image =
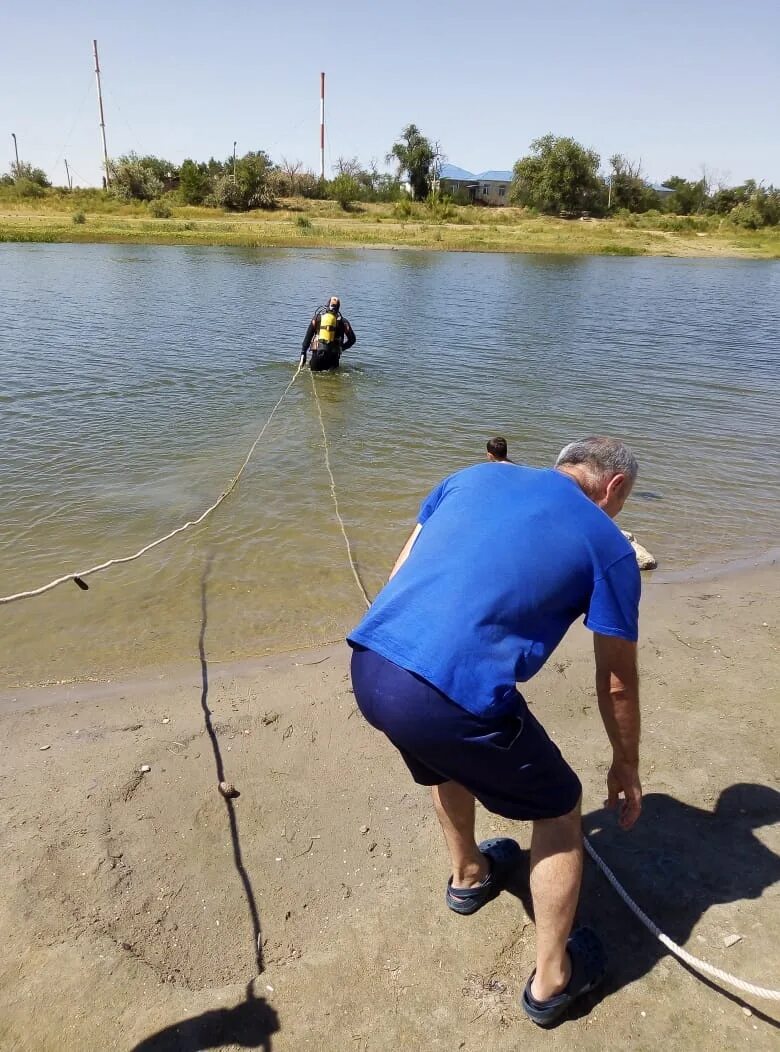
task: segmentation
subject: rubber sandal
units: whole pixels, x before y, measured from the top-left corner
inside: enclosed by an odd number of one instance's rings
[[[451,876],[448,882],[446,892],[446,903],[449,909],[461,915],[471,915],[498,896],[505,886],[507,879],[517,867],[521,859],[522,852],[517,842],[510,838],[493,838],[481,842],[478,846],[481,853],[487,858],[490,868],[490,872],[483,882],[471,888],[453,888]]]
[[[595,932],[588,928],[584,927],[576,930],[567,941],[567,948],[571,963],[571,976],[566,988],[559,994],[545,1001],[538,1001],[531,995],[531,985],[536,973],[535,969],[529,978],[522,996],[522,1007],[532,1021],[542,1027],[548,1027],[557,1021],[571,1006],[575,1001],[600,985],[606,974],[606,955],[602,944]]]

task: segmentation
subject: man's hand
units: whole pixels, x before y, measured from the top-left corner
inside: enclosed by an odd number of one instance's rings
[[[640,815],[642,806],[642,789],[637,766],[614,758],[607,776],[607,784],[608,798],[606,802],[607,809],[618,811],[618,821],[620,828],[627,831],[633,827]]]
[[[596,688],[600,713],[613,749],[613,761],[607,779],[608,799],[606,803],[609,808],[618,810],[618,819],[621,829],[628,830],[636,823],[641,811],[642,791],[638,773],[640,724],[638,676],[636,658],[636,644],[620,638],[594,634],[594,647],[596,670]]]

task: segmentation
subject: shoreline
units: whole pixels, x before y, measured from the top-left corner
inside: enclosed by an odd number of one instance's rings
[[[474,209],[460,208],[447,220],[434,220],[422,212],[406,218],[397,216],[390,206],[366,205],[347,214],[331,202],[297,201],[264,213],[218,213],[199,207],[177,207],[170,218],[154,219],[142,205],[124,206],[116,203],[110,211],[85,212],[85,221],[75,224],[69,211],[3,208],[0,201],[0,243],[56,243],[180,245],[209,247],[228,246],[255,248],[364,248],[390,251],[397,250],[699,258],[780,260],[780,228],[749,231],[726,228],[673,230],[614,219],[564,220],[552,217],[530,216],[515,208]]]
[[[539,1034],[523,1018],[517,1001],[533,964],[535,943],[525,873],[472,924],[447,912],[442,902],[448,867],[427,792],[413,785],[397,754],[358,714],[350,688],[344,644],[244,663],[213,663],[206,631],[201,661],[195,648],[187,670],[117,682],[49,687],[16,699],[36,705],[0,706],[4,853],[0,859],[0,927],[7,950],[0,962],[0,1046],[20,1052],[159,1052],[182,1047],[265,1047],[275,1052],[332,1052],[350,1045],[373,1052],[410,1048],[510,1051],[525,1042],[532,1050],[574,1041],[585,1052],[632,1046],[710,1052],[714,1019],[724,1048],[775,1049],[777,1005],[726,993],[677,964],[631,915],[588,862],[578,920],[599,930],[612,963],[610,980],[581,1017],[568,1021],[558,1034]],[[780,835],[775,734],[780,658],[778,566],[720,578],[713,588],[677,582],[660,585],[643,607],[640,649],[644,722],[641,766],[646,810],[632,834],[621,834],[602,808],[609,747],[595,708],[591,633],[576,625],[526,692],[527,700],[583,781],[585,828],[596,849],[649,917],[694,954],[753,983],[779,974],[776,883],[780,878]],[[527,855],[530,827],[493,817],[478,809],[479,836],[515,835]],[[216,787],[224,777],[241,795],[227,802]]]
[[[118,699],[130,692],[156,689],[175,690],[191,683],[193,676],[193,660],[180,657],[152,666],[140,665],[135,669],[122,669],[119,675],[49,680],[0,687],[0,718],[6,714],[54,705],[108,698]],[[759,556],[722,561],[713,567],[703,564],[682,570],[670,571],[654,570],[642,574],[642,604],[640,608],[640,624],[648,610],[673,601],[693,585],[717,582],[732,590],[763,588],[768,574],[776,573],[780,565],[780,549],[771,549]],[[345,650],[344,637],[305,644],[272,647],[239,657],[207,660],[213,680],[223,681],[237,677],[241,678],[316,664],[332,659]],[[643,643],[640,628],[640,650]]]

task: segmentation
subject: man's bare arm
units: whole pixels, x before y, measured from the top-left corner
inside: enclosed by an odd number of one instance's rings
[[[640,728],[639,692],[636,644],[617,637],[606,636],[595,633],[594,638],[594,650],[596,666],[596,688],[600,714],[613,749],[613,762],[608,775],[608,807],[619,807],[619,824],[624,829],[631,829],[641,813],[642,791],[638,773]]]
[[[388,580],[392,579],[407,559],[419,534],[422,529],[422,525],[417,523],[401,551],[394,565]]]

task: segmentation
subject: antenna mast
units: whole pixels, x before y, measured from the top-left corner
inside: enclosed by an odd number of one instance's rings
[[[325,175],[325,154],[324,150],[325,144],[325,73],[321,71],[320,80],[320,85],[321,89],[320,94],[320,179],[324,181]]]
[[[102,142],[104,170],[105,173],[104,178],[106,187],[110,186],[110,180],[109,163],[107,150],[104,113],[99,65],[97,40],[93,40],[93,47],[99,108],[100,123]]]

